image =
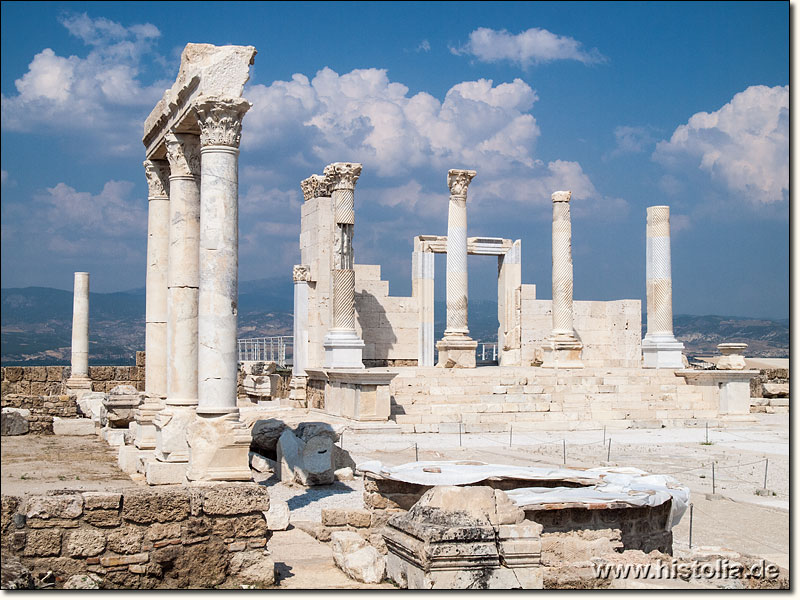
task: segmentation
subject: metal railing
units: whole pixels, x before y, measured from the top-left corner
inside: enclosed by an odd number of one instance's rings
[[[272,337],[264,337],[256,338],[238,339],[238,358],[239,362],[275,362],[278,366],[283,367],[291,366],[293,363],[293,336],[276,336]]]
[[[479,343],[476,349],[476,362],[479,364],[495,364],[498,362],[497,349],[497,342],[493,343]]]

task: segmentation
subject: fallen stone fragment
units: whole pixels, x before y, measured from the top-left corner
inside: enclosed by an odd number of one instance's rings
[[[2,415],[0,423],[0,435],[6,436],[26,435],[29,431],[28,417],[30,416],[30,411],[26,409],[6,407],[2,409]]]
[[[365,583],[378,583],[383,580],[386,568],[385,560],[382,554],[372,546],[357,533],[348,531],[338,531],[331,534],[331,547],[335,564],[350,578]]]

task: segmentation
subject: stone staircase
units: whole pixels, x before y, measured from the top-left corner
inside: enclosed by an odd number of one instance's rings
[[[492,366],[473,369],[396,368],[399,374],[392,380],[392,418],[406,433],[483,433],[532,430],[618,428],[704,425],[717,422],[717,400],[708,389],[689,385],[671,370],[651,370],[624,368],[546,369],[538,367],[502,367]]]

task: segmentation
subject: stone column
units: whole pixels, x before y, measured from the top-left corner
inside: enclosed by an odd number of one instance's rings
[[[190,450],[190,466],[186,477],[191,480],[251,480],[248,457],[250,438],[249,430],[239,419],[237,404],[237,378],[238,364],[237,341],[238,265],[238,158],[243,116],[251,105],[244,99],[200,97],[195,107],[201,131],[200,239],[198,325],[198,398],[197,417],[187,431]]]
[[[573,264],[571,250],[571,242],[570,191],[556,191],[551,197],[553,204],[552,247],[552,317],[553,325],[551,334],[543,346],[543,367],[554,368],[579,368],[583,366],[581,359],[582,344],[578,339],[573,327]]]
[[[292,376],[289,386],[290,390],[289,395],[290,400],[298,406],[305,406],[306,400],[307,375],[305,369],[308,365],[308,285],[310,278],[310,269],[308,265],[294,265],[293,271],[294,291],[293,336],[293,357]]]
[[[323,343],[325,350],[325,368],[363,369],[362,354],[365,343],[357,335],[355,327],[355,274],[352,242],[354,230],[354,188],[362,169],[361,163],[332,163],[325,167],[324,174],[331,182],[332,197],[335,223],[332,274],[333,286],[333,326],[326,335]]]
[[[468,320],[467,236],[467,189],[471,181],[476,176],[476,171],[451,169],[448,173],[447,183],[450,190],[448,220],[447,258],[446,262],[447,298],[447,320],[443,339],[437,343],[439,354],[439,367],[461,367],[474,368],[476,363],[475,354],[477,343],[469,337]]]
[[[667,368],[678,369],[683,368],[682,352],[684,348],[683,344],[677,341],[673,335],[672,306],[671,261],[669,206],[653,206],[647,208],[646,247],[647,334],[642,342],[644,368]]]
[[[521,365],[521,240],[516,240],[508,251],[503,255],[498,257],[498,364],[504,366]]]
[[[135,412],[136,422],[134,444],[139,450],[151,450],[156,446],[154,418],[163,407],[163,400],[167,391],[167,275],[169,260],[169,166],[164,160],[145,160],[144,165],[148,186],[148,228],[146,284],[145,399]]]
[[[418,304],[419,325],[418,342],[418,366],[434,367],[434,274],[435,262],[433,252],[423,251],[419,240],[415,240],[415,249],[412,255],[412,295],[417,298]]]
[[[68,390],[75,391],[80,395],[91,390],[91,379],[89,378],[88,363],[89,329],[89,272],[74,272],[73,318],[71,356],[71,374],[66,383]]]
[[[189,463],[189,451],[186,439],[186,429],[194,418],[198,399],[198,315],[200,200],[200,143],[197,135],[169,133],[165,138],[170,170],[169,251],[168,290],[167,353],[168,362],[165,410],[155,419],[156,435],[156,459],[163,462]]]

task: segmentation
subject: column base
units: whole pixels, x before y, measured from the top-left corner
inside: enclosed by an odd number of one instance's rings
[[[581,342],[573,336],[563,335],[548,338],[542,346],[542,368],[583,368],[583,364],[581,355],[583,346]]]
[[[447,335],[435,345],[439,352],[439,356],[437,367],[448,368],[475,368],[476,364],[476,356],[477,342],[467,335],[464,334],[460,335]]]
[[[644,368],[684,369],[682,353],[684,349],[684,344],[677,341],[673,334],[661,335],[648,335],[642,340],[643,364]]]
[[[156,430],[153,421],[154,419],[164,407],[160,396],[148,395],[144,403],[139,406],[135,414],[135,421],[137,425],[134,440],[134,446],[140,450],[153,450],[156,446]]]
[[[187,441],[187,430],[190,424],[194,421],[196,412],[195,406],[180,406],[168,405],[154,417],[153,422],[155,433],[155,457],[158,461],[174,463],[189,463],[189,447]]]
[[[327,369],[364,369],[362,357],[365,344],[363,340],[359,338],[354,330],[334,330],[329,331],[325,337],[323,343],[325,351],[325,363],[324,367]]]
[[[74,377],[70,377],[65,383],[66,390],[67,394],[75,394],[79,400],[84,394],[92,391],[92,381],[89,377],[81,376]]]
[[[187,439],[190,450],[189,468],[186,474],[187,479],[191,481],[252,481],[252,475],[249,464],[249,450],[252,436],[248,427],[239,421],[237,413],[213,417],[197,417],[187,428]]]

